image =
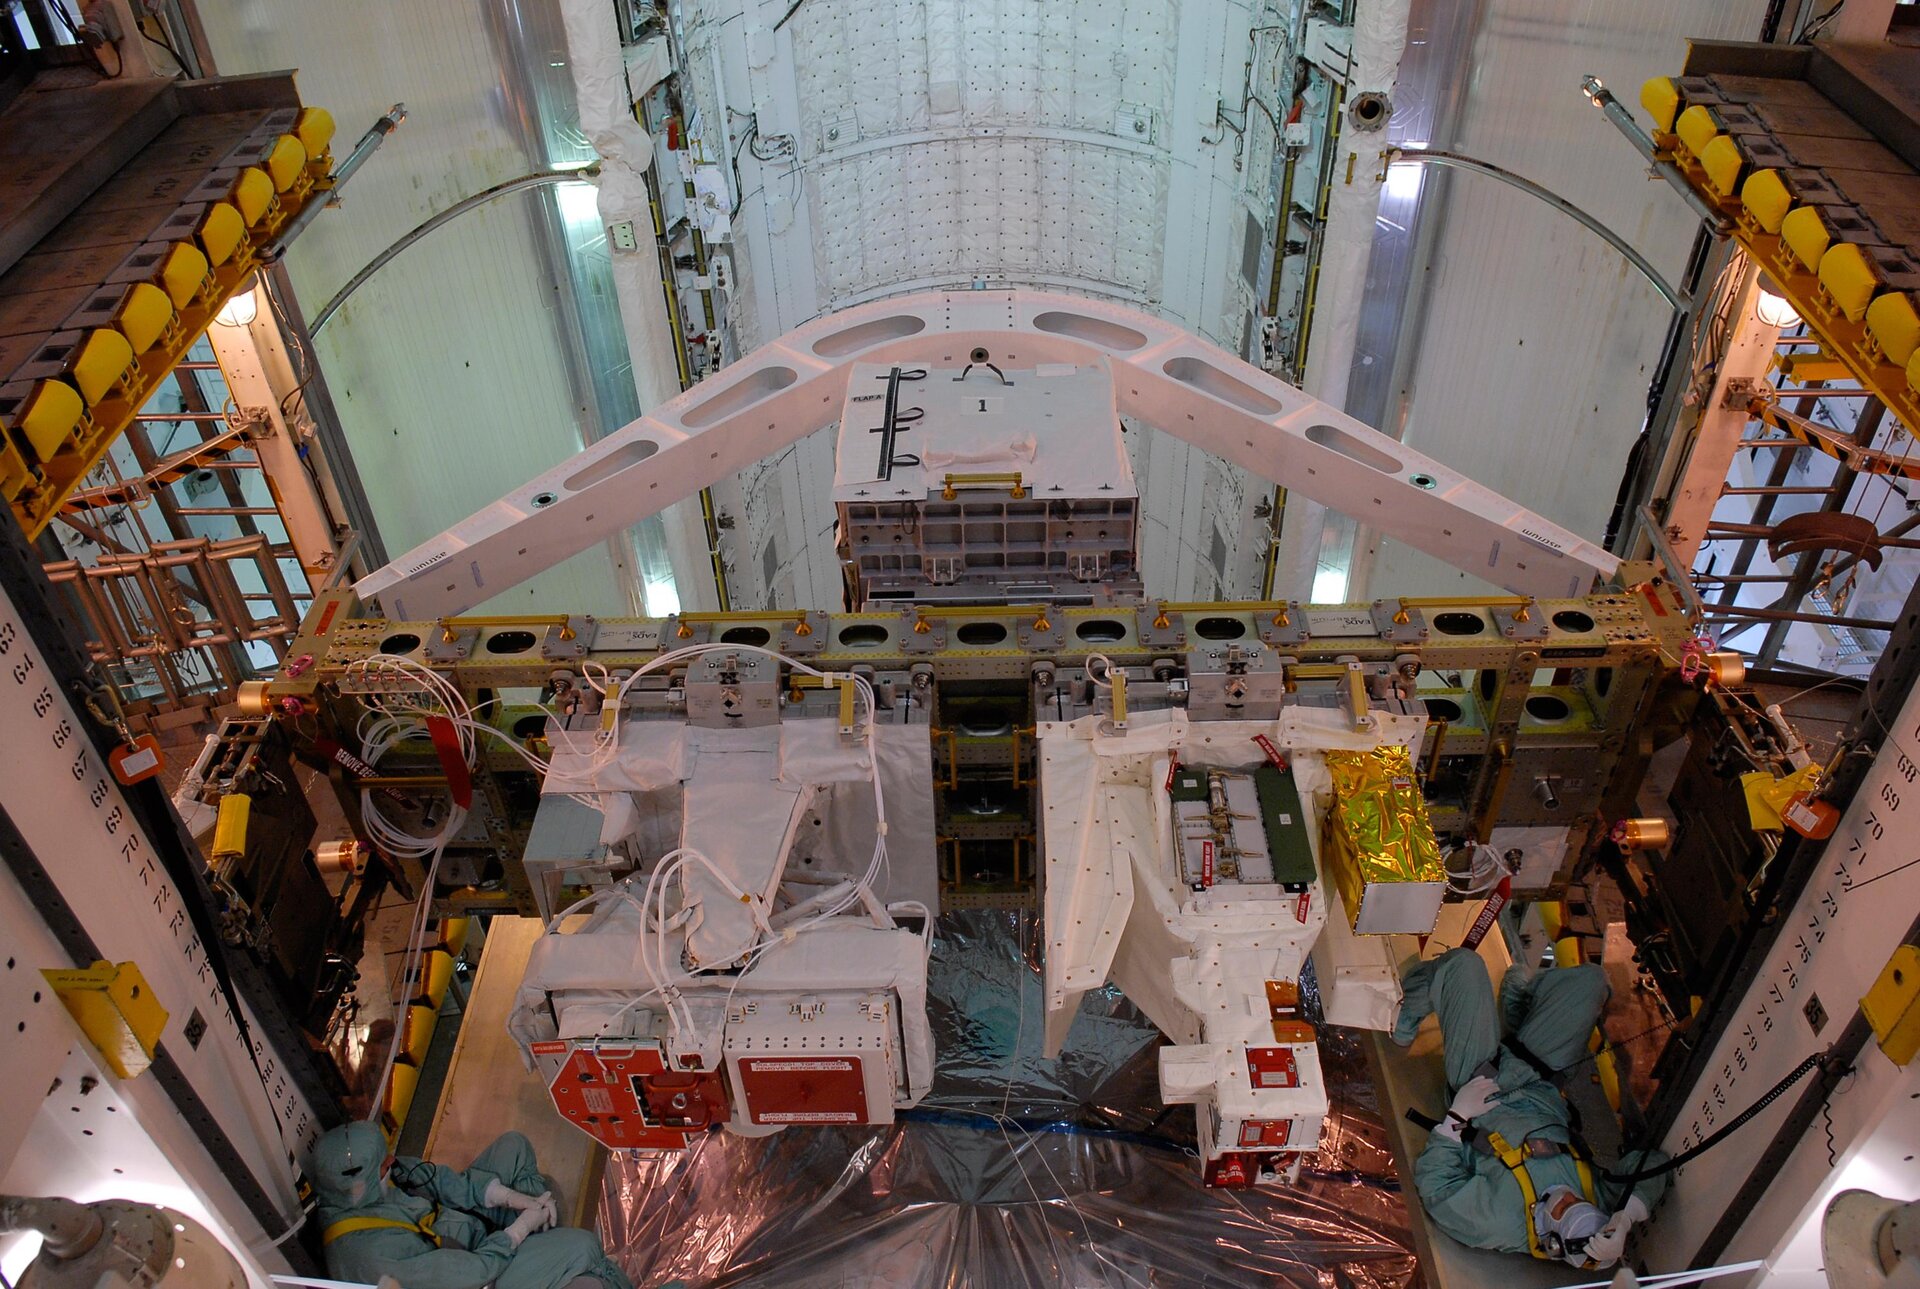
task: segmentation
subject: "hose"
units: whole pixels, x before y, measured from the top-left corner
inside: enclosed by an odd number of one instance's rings
[[[1497,179],[1533,196],[1574,219],[1603,239],[1640,272],[1674,310],[1684,308],[1680,295],[1651,264],[1617,233],[1571,202],[1534,182],[1494,164],[1460,154],[1442,150],[1395,147],[1387,155],[1388,164],[1433,164],[1460,169]]]
[[[475,194],[432,216],[386,248],[356,274],[321,308],[308,327],[309,336],[315,336],[351,295],[382,267],[425,236],[460,215],[496,198],[515,192],[540,186],[589,181],[599,175],[599,166],[595,164],[577,170],[536,172],[500,183]]]
[[[1823,1051],[1809,1055],[1756,1101],[1718,1130],[1693,1147],[1659,1165],[1627,1174],[1604,1171],[1600,1174],[1607,1180],[1619,1184],[1632,1184],[1673,1171],[1725,1140],[1734,1131],[1752,1119],[1827,1058],[1828,1053]]]

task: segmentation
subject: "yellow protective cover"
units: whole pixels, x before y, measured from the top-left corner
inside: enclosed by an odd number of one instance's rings
[[[86,409],[80,394],[71,386],[59,380],[42,380],[29,395],[18,416],[17,429],[41,461],[50,460],[71,438]]]
[[[297,180],[307,160],[306,150],[295,135],[288,134],[280,137],[273,146],[266,160],[266,169],[277,191],[286,192]]]
[[[143,354],[154,346],[174,319],[174,308],[166,292],[152,283],[142,282],[130,286],[116,313],[113,324],[127,339],[135,354]]]
[[[1821,258],[1818,276],[1822,286],[1850,321],[1859,322],[1863,320],[1869,305],[1882,284],[1878,272],[1860,247],[1849,243],[1838,243],[1829,248]]]
[[[158,280],[176,309],[183,309],[193,300],[205,279],[210,267],[206,257],[197,247],[185,242],[175,244],[168,252],[159,271]]]
[[[1731,197],[1736,194],[1746,160],[1733,136],[1721,134],[1709,140],[1700,155],[1702,167],[1712,188],[1722,197]]]
[[[1915,294],[1894,291],[1880,294],[1868,305],[1865,316],[1866,325],[1888,360],[1897,366],[1904,366],[1920,344],[1920,311],[1915,311]]]
[[[246,223],[238,210],[231,204],[224,202],[211,203],[202,217],[198,231],[199,240],[209,262],[216,268],[231,259],[245,236]]]
[[[317,158],[325,155],[336,128],[334,119],[326,109],[315,106],[309,106],[302,109],[295,123],[294,134],[310,158]]]
[[[71,376],[81,396],[88,406],[98,403],[122,377],[133,360],[134,352],[129,340],[117,330],[103,328],[94,330],[81,343],[70,365]]]
[[[1688,150],[1698,157],[1702,155],[1708,143],[1721,132],[1717,122],[1705,106],[1697,105],[1686,109],[1677,119],[1675,130]]]
[[[256,225],[264,218],[274,204],[276,194],[273,182],[265,171],[254,165],[242,170],[231,190],[231,199],[248,226]]]
[[[1661,133],[1671,133],[1681,104],[1681,97],[1677,83],[1672,77],[1656,77],[1645,82],[1640,90],[1640,103],[1652,119],[1655,130]]]
[[[1831,234],[1817,207],[1801,206],[1792,210],[1783,218],[1780,233],[1798,260],[1810,271],[1816,271],[1831,241]]]
[[[1777,234],[1781,231],[1781,222],[1792,207],[1793,198],[1779,172],[1771,169],[1757,170],[1745,180],[1741,189],[1741,199],[1745,208],[1759,226],[1768,233]]]

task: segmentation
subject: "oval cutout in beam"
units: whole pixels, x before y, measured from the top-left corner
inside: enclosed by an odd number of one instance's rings
[[[568,491],[580,491],[593,486],[648,459],[657,453],[658,445],[650,440],[635,440],[621,445],[566,479],[563,485]]]
[[[1281,403],[1200,358],[1188,355],[1168,360],[1163,367],[1164,372],[1177,381],[1192,386],[1217,399],[1259,416],[1274,416],[1285,410]]]
[[[695,428],[704,428],[726,417],[737,413],[794,384],[799,376],[793,369],[782,366],[770,366],[756,369],[730,387],[693,406],[679,418],[683,424]]]
[[[824,336],[812,345],[813,352],[824,357],[835,358],[850,355],[886,341],[902,339],[918,334],[926,328],[925,320],[919,316],[902,314],[873,320]]]
[[[1034,316],[1033,327],[1042,331],[1084,341],[1101,348],[1123,353],[1136,351],[1146,346],[1147,338],[1141,332],[1097,317],[1064,311],[1046,311]]]
[[[1352,432],[1333,425],[1315,424],[1304,432],[1309,441],[1332,450],[1383,473],[1398,474],[1402,467],[1398,459]]]

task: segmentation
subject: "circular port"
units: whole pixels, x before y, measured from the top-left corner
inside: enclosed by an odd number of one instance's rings
[[[1089,619],[1079,623],[1076,627],[1076,635],[1080,640],[1090,643],[1114,643],[1125,639],[1126,629],[1123,623],[1112,619]]]
[[[497,655],[507,655],[523,653],[533,648],[537,641],[535,634],[531,631],[517,629],[497,632],[487,639],[485,646],[486,652]]]
[[[552,505],[557,499],[556,493],[548,492],[542,492],[533,497],[532,504],[537,508],[542,508]]]
[[[406,632],[400,632],[388,636],[381,641],[379,648],[380,654],[399,655],[409,654],[420,647],[421,639],[418,635]]]
[[[1571,709],[1567,703],[1559,697],[1551,695],[1533,695],[1526,700],[1524,706],[1527,715],[1537,721],[1545,723],[1554,723],[1566,720],[1571,714]]]
[[[1436,614],[1432,620],[1433,628],[1445,636],[1469,636],[1483,633],[1486,629],[1486,623],[1477,613],[1452,611]]]
[[[1194,633],[1202,639],[1220,641],[1240,639],[1247,634],[1247,625],[1238,618],[1216,616],[1200,619],[1193,626]]]
[[[512,730],[515,737],[522,740],[544,736],[548,718],[543,714],[535,714],[522,717],[515,721]]]
[[[1587,633],[1594,629],[1595,621],[1589,614],[1575,610],[1563,610],[1554,613],[1551,619],[1553,626],[1560,630],[1575,633]]]
[[[955,637],[960,644],[972,647],[985,647],[1001,643],[1008,637],[1008,630],[1003,624],[990,621],[965,622],[956,628]]]
[[[1446,698],[1428,698],[1423,700],[1429,720],[1437,720],[1451,723],[1460,721],[1464,714],[1459,702]]]
[[[756,626],[734,626],[723,631],[720,637],[722,643],[736,644],[759,647],[767,645],[772,637],[768,629]]]
[[[1391,109],[1390,101],[1385,95],[1375,91],[1369,91],[1357,95],[1348,106],[1349,120],[1357,130],[1370,131],[1381,129],[1387,122]]]
[[[886,626],[870,623],[856,623],[843,628],[838,633],[839,644],[849,648],[860,649],[876,648],[888,643],[891,638],[891,632]]]

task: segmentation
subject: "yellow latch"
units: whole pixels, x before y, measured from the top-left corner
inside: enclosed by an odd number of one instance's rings
[[[117,1077],[132,1078],[147,1069],[168,1018],[134,963],[97,961],[88,969],[42,970],[42,974]]]
[[[1125,730],[1128,721],[1126,675],[1115,668],[1110,672],[1112,703],[1112,724],[1116,730]]]
[[[1860,1002],[1861,1011],[1871,1027],[1880,1048],[1896,1065],[1905,1066],[1920,1052],[1920,945],[1902,944],[1896,949],[1877,979]]]
[[[985,473],[948,473],[943,476],[942,500],[951,501],[956,499],[958,489],[964,487],[971,488],[990,487],[996,485],[1008,485],[1008,496],[1015,500],[1024,499],[1027,495],[1021,472],[989,472]]]
[[[215,859],[240,856],[245,853],[251,801],[247,794],[235,792],[225,795],[220,802],[214,834],[212,854]]]
[[[1370,711],[1370,703],[1365,674],[1358,663],[1349,663],[1346,674],[1348,697],[1354,731],[1363,732],[1372,729],[1375,723]]]

